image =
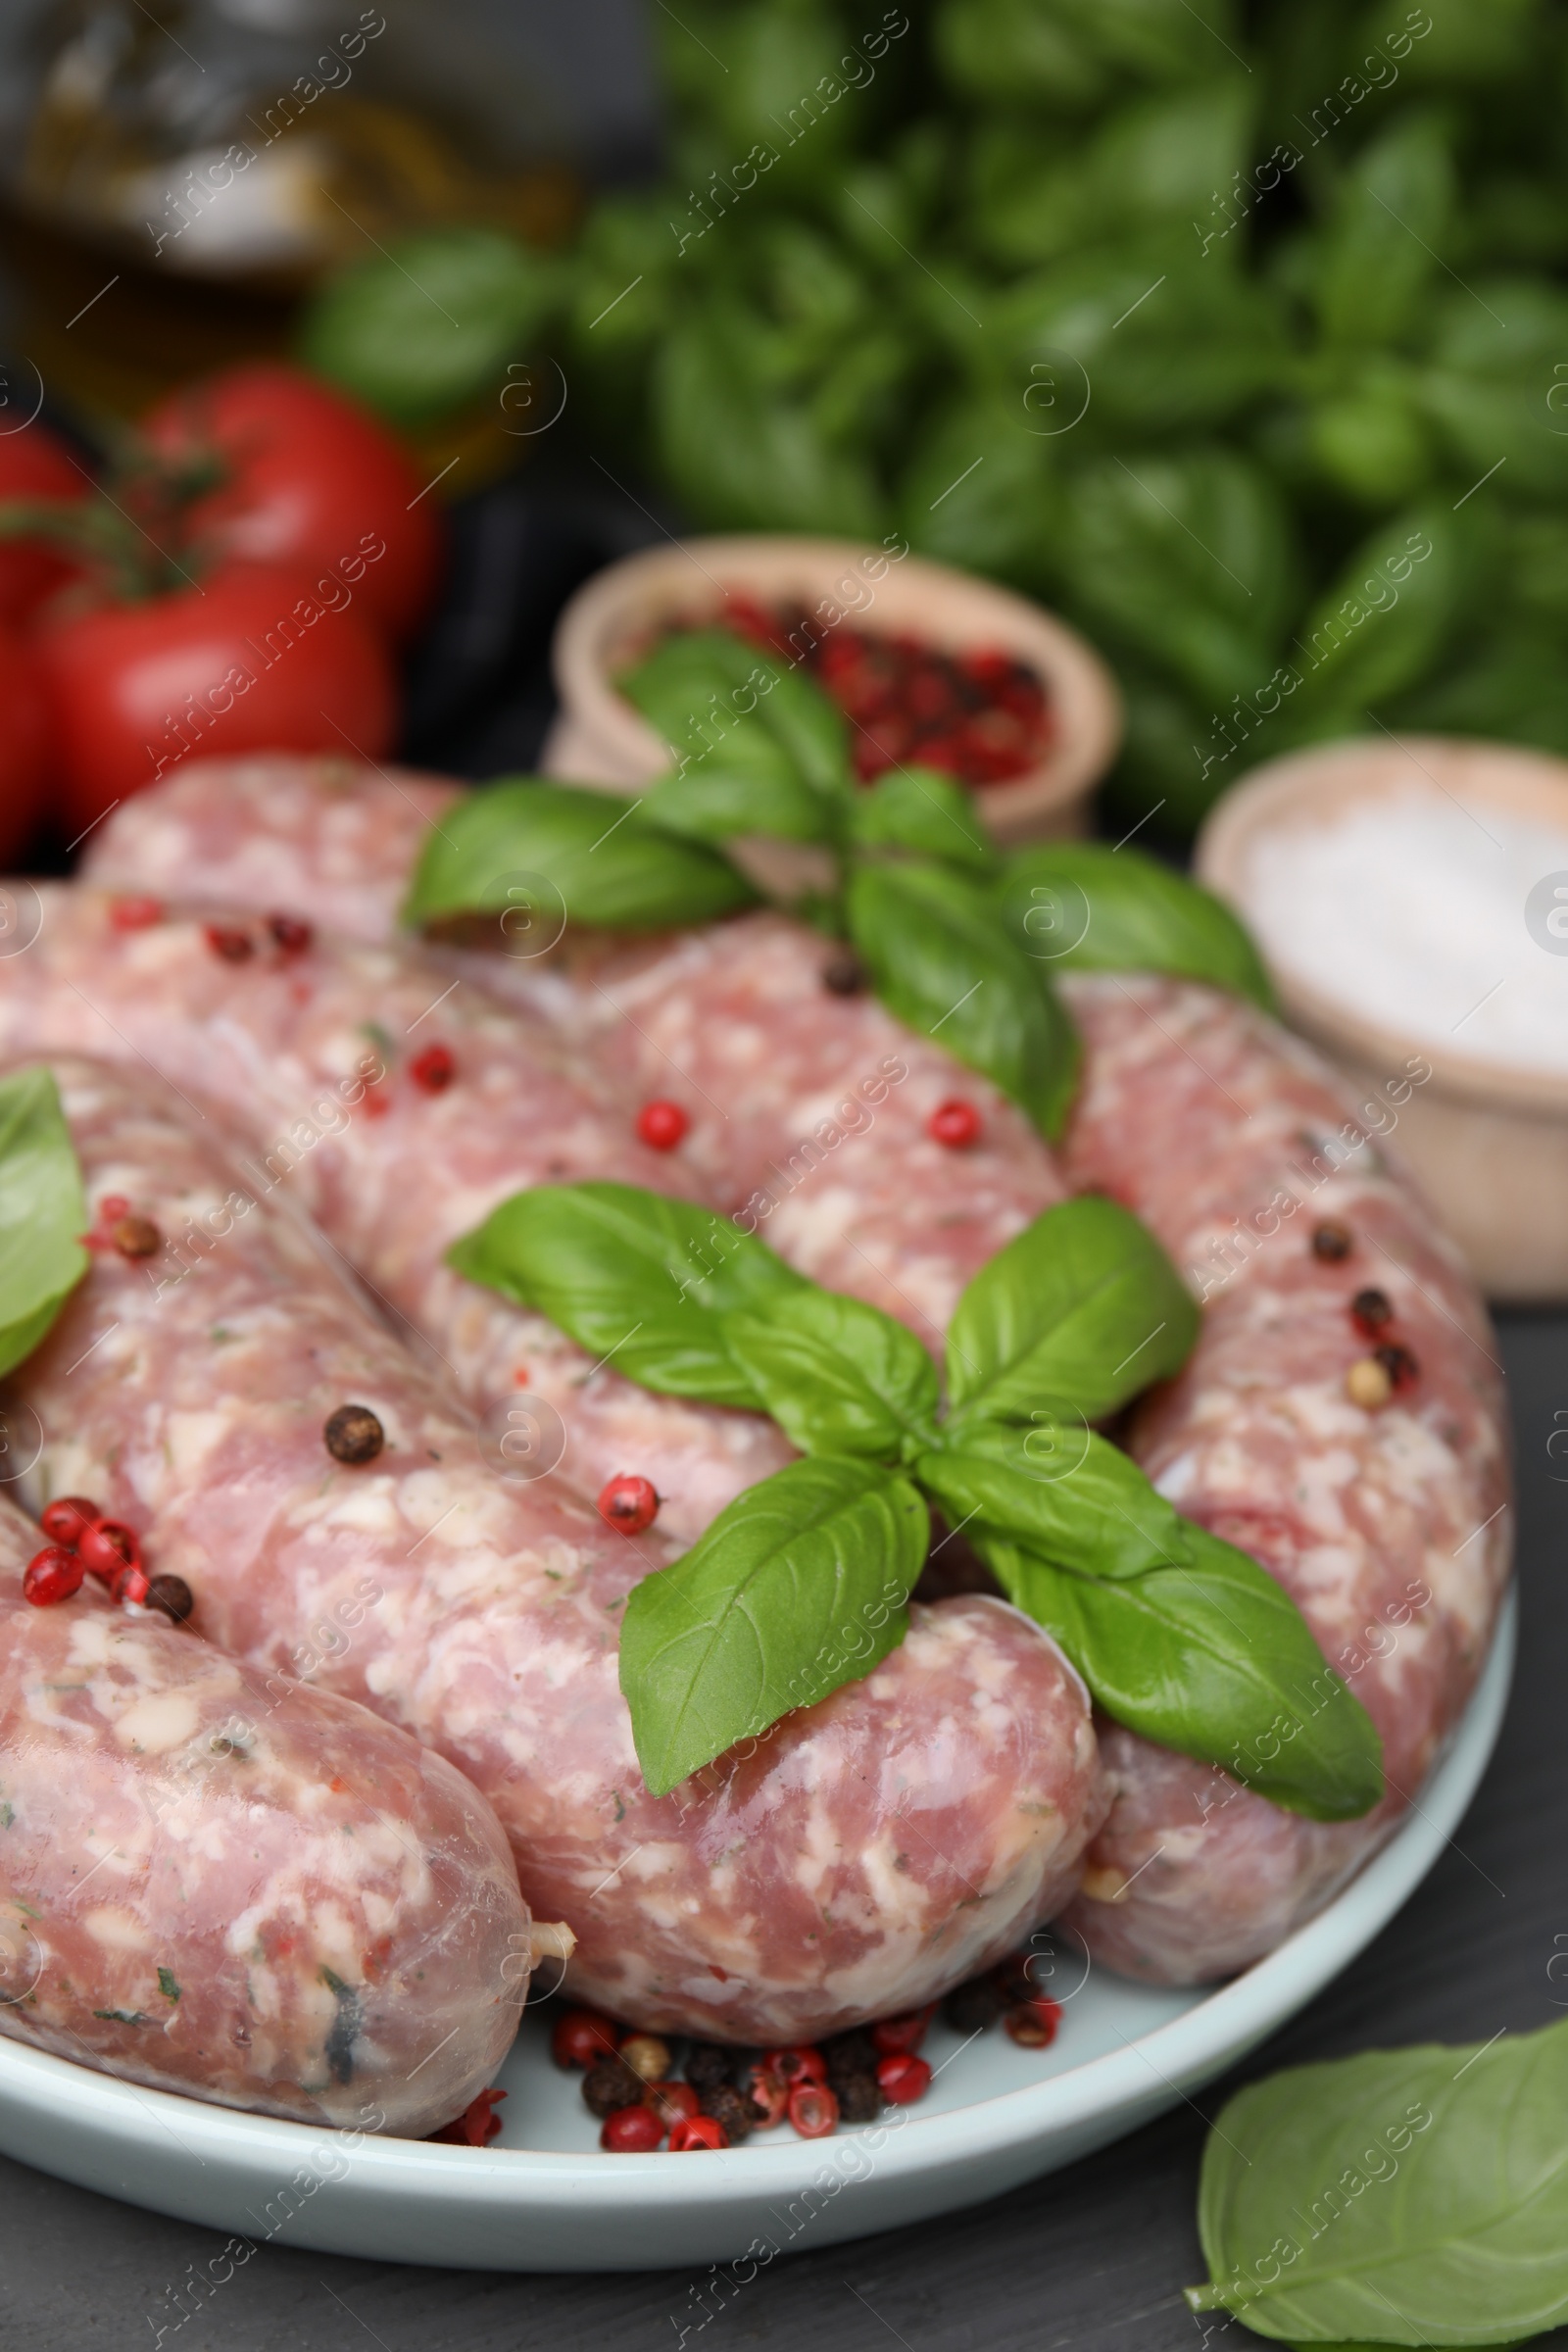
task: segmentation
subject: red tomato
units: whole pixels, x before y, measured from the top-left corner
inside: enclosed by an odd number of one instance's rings
[[[65,442],[36,420],[17,430],[5,430],[4,411],[0,411],[0,499],[80,501],[93,487],[84,470],[72,459]],[[30,540],[0,540],[0,619],[15,626],[24,623],[42,601],[79,568],[72,560],[44,543]]]
[[[9,867],[25,845],[40,815],[50,760],[51,739],[49,709],[31,651],[7,628],[0,626],[0,865]]]
[[[383,629],[400,639],[412,632],[429,607],[440,564],[442,524],[422,474],[377,419],[339,392],[282,363],[243,365],[179,392],[154,408],[142,421],[142,435],[156,455],[182,467],[216,458],[227,470],[223,481],[183,509],[178,531],[186,545],[254,562],[290,564],[352,579],[353,592]]]
[[[200,586],[129,604],[104,604],[73,615],[60,610],[43,620],[31,644],[51,707],[67,831],[77,836],[119,801],[146,787],[185,757],[227,757],[259,750],[357,752],[372,760],[386,756],[395,732],[395,690],[389,655],[374,625],[353,609],[329,610],[313,591],[311,574],[292,569],[236,564],[212,571]]]

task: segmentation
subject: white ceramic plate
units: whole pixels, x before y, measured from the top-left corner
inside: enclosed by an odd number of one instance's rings
[[[604,2156],[578,2083],[550,2065],[543,2022],[529,2018],[503,2074],[507,2130],[487,2151],[386,2138],[357,2140],[149,2091],[0,2038],[0,2149],[78,2184],[230,2233],[237,2241],[209,2266],[218,2286],[269,2240],[373,2259],[497,2270],[598,2271],[730,2265],[711,2290],[721,2299],[776,2256],[888,2229],[983,2200],[1085,2154],[1143,2124],[1220,2073],[1294,2014],[1366,1946],[1425,1876],[1458,1824],[1483,1774],[1503,1717],[1515,1648],[1515,1606],[1509,1597],[1485,1674],[1454,1739],[1407,1823],[1331,1906],[1249,1973],[1214,1992],[1155,1990],[1095,1972],[1064,1945],[1050,1988],[1065,2005],[1063,2026],[1049,2052],[1025,2052],[996,2030],[966,2043],[939,2025],[924,2047],[938,2071],[927,2098],[875,2126],[808,2143],[783,2127],[730,2152]],[[186,2307],[172,2301],[170,2327]]]

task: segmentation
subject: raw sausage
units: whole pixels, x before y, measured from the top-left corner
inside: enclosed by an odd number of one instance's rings
[[[1068,975],[1064,985],[1087,1041],[1085,1082],[1066,1145],[1068,1182],[1110,1192],[1147,1218],[1206,1301],[1205,1330],[1184,1379],[1136,1417],[1126,1443],[1180,1507],[1253,1552],[1300,1601],[1328,1655],[1371,1709],[1386,1742],[1390,1798],[1365,1824],[1312,1825],[1250,1796],[1234,1780],[1102,1726],[1119,1796],[1071,1917],[1106,1963],[1159,1981],[1192,1981],[1231,1972],[1274,1945],[1326,1899],[1393,1824],[1450,1731],[1483,1658],[1508,1567],[1507,1470],[1494,1347],[1474,1286],[1378,1145],[1420,1073],[1394,1071],[1374,1104],[1353,1105],[1312,1054],[1260,1016],[1215,992],[1138,977]],[[658,1084],[693,1115],[682,1157],[728,1211],[770,1200],[768,1238],[806,1270],[883,1303],[929,1337],[973,1266],[975,1248],[1054,1198],[1048,1153],[953,1064],[891,1098],[871,1139],[849,1137],[803,1170],[799,1143],[845,1102],[892,1023],[866,1000],[826,1001],[820,988],[821,944],[765,914],[668,942],[591,948],[573,1032],[625,1090]],[[1367,1286],[1385,1291],[1421,1377],[1411,1392],[1371,1416],[1346,1396],[1345,1373],[1372,1343],[1350,1321],[1348,1299]],[[318,903],[320,794],[300,777],[283,805],[289,856],[272,870],[293,901]],[[944,1086],[984,1107],[983,1145],[973,1153],[943,1152],[919,1132],[934,1088]],[[217,791],[193,772],[174,828],[202,877],[219,867]],[[387,845],[353,919],[388,921],[404,885],[390,865],[417,847],[408,822],[380,828]],[[131,808],[102,853],[122,878],[152,882],[165,870]],[[561,984],[525,965],[502,973],[560,1020]],[[1330,1219],[1352,1228],[1351,1257],[1314,1257],[1310,1230]],[[222,887],[241,891],[250,852],[228,831]],[[351,789],[367,806],[384,801],[386,788],[366,775]],[[274,820],[257,802],[245,825],[265,841]],[[929,1050],[904,1041],[911,1071]]]
[[[616,1613],[627,1592],[669,1548],[613,1535],[556,1476],[508,1487],[437,1382],[374,1322],[222,1140],[141,1068],[64,1060],[54,1065],[91,1203],[116,1195],[156,1227],[165,1246],[136,1263],[105,1249],[17,1387],[43,1426],[47,1491],[91,1493],[145,1537],[150,1563],[191,1583],[202,1631],[258,1669],[286,1669],[374,1707],[460,1765],[501,1815],[536,1909],[575,1929],[578,1989],[637,2023],[776,2043],[919,2003],[1002,1953],[1071,1887],[1104,1802],[1087,1703],[1077,1679],[1041,1632],[1000,1601],[976,1596],[914,1610],[910,1636],[880,1667],[660,1800],[642,1788],[617,1680]],[[386,1437],[372,1460],[337,1463],[323,1446],[323,1421],[346,1401],[370,1408]],[[116,1020],[130,1036],[140,981],[116,987]]]
[[[21,1571],[43,1538],[10,1503],[0,1500],[0,2033],[132,2082],[283,2118],[418,2135],[451,2119],[495,2074],[514,2036],[531,1961],[530,1920],[505,1840],[489,1808],[451,1766],[349,1701],[239,1663],[153,1613],[115,1607],[91,1579],[70,1601],[39,1608],[23,1599]]]

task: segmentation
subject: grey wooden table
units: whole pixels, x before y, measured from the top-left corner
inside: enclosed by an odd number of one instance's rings
[[[1568,1985],[1547,1974],[1558,1936],[1568,1935],[1568,1462],[1546,1451],[1554,1428],[1568,1426],[1568,1316],[1515,1316],[1502,1319],[1518,1453],[1523,1639],[1513,1704],[1494,1762],[1453,1843],[1422,1888],[1362,1960],[1252,2062],[1250,2071],[1418,2037],[1467,2039],[1552,2023],[1568,2004]],[[1182,2284],[1202,2275],[1192,2222],[1203,2120],[1186,2108],[1082,2166],[947,2221],[789,2260],[763,2271],[709,2328],[686,2334],[687,2352],[752,2345],[828,2352],[1201,2352],[1202,2331],[1179,2299]],[[173,2352],[506,2352],[547,2344],[555,2352],[676,2352],[695,2278],[683,2274],[527,2278],[415,2270],[262,2247],[202,2313],[161,2339]],[[169,2289],[220,2250],[217,2234],[127,2208],[0,2159],[0,2344],[6,2352],[74,2352],[155,2345],[170,2313]],[[1210,2114],[1228,2086],[1221,2084],[1201,2103]]]

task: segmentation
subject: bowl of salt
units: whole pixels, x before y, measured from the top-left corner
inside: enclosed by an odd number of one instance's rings
[[[1392,1137],[1491,1297],[1506,1302],[1568,1299],[1568,761],[1509,746],[1458,739],[1383,735],[1314,746],[1265,764],[1241,781],[1213,810],[1197,845],[1196,871],[1251,928],[1291,1023],[1324,1050],[1367,1100],[1366,1124]]]

